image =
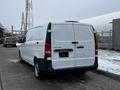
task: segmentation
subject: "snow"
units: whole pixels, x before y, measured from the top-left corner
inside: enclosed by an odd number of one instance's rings
[[[15,63],[19,62],[19,60],[15,59],[9,59],[10,62]]]
[[[120,75],[120,52],[109,50],[99,50],[98,59],[99,66],[98,69],[101,70],[115,74]]]

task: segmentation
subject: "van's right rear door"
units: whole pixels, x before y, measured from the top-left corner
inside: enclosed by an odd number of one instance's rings
[[[72,43],[74,40],[74,36],[73,25],[72,23],[70,24],[54,24],[52,25],[51,40],[52,44],[51,42],[52,46],[52,65],[53,69],[60,69],[65,68],[63,69],[67,68],[74,67],[75,63],[75,50],[74,50],[75,48],[73,44]]]
[[[75,67],[81,67],[90,66],[94,64],[95,60],[95,43],[93,30],[92,26],[79,24],[74,24],[75,39],[75,42],[77,42],[77,44],[75,44]]]

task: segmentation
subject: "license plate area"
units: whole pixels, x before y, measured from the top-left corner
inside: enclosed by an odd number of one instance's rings
[[[69,57],[69,53],[73,51],[73,49],[55,49],[54,52],[57,52],[59,54],[59,58],[64,58],[67,57],[65,58]]]
[[[69,57],[69,52],[65,51],[60,51],[59,53],[59,57],[62,58]]]

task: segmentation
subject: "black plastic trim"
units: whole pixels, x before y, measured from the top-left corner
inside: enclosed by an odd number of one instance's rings
[[[97,46],[97,38],[96,33],[94,33],[95,45],[95,54],[98,55]],[[93,32],[95,32],[95,30],[93,26],[92,29],[93,27]]]
[[[80,48],[84,48],[84,46],[78,46],[77,48],[79,49]]]
[[[74,50],[72,49],[55,49],[54,52],[58,52],[65,51],[69,51],[70,52]]]
[[[78,42],[72,42],[72,44],[78,44]]]
[[[82,70],[80,71],[85,70],[87,71],[92,70],[96,70],[98,67],[98,59],[96,56],[94,65],[90,66],[80,67],[69,68],[65,69],[55,70],[52,68],[52,61],[51,60],[41,59],[37,59],[40,66],[41,71],[45,73],[56,71],[56,72],[63,71],[67,72],[68,71],[73,71],[80,70],[78,71]]]

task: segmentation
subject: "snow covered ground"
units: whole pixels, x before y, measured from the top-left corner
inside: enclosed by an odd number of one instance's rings
[[[99,50],[99,52],[98,61],[99,65],[98,69],[101,70],[105,71],[119,75],[120,75],[120,52],[109,50]]]

